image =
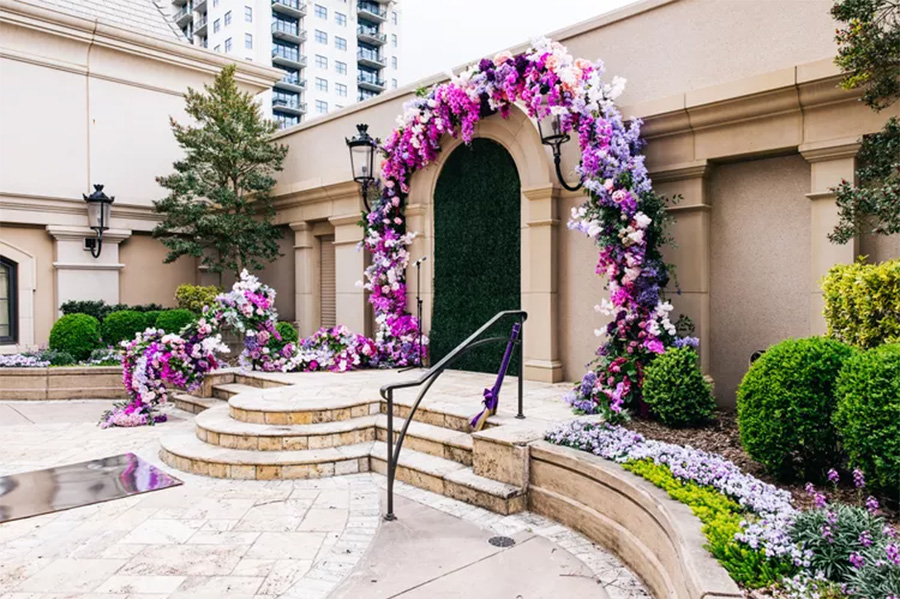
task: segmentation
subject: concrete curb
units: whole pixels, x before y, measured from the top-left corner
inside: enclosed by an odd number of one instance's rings
[[[122,382],[122,366],[105,366],[85,367],[28,368],[0,368],[0,400],[57,400],[80,399],[127,399],[127,394]]]

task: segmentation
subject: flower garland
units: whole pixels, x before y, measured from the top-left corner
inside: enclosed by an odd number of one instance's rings
[[[514,56],[506,51],[477,64],[408,102],[395,130],[383,146],[381,194],[364,220],[364,246],[373,256],[364,283],[377,316],[379,348],[395,347],[394,359],[402,360],[417,347],[409,342],[409,332],[415,328],[415,319],[406,313],[405,271],[409,262],[408,247],[415,234],[407,232],[404,211],[412,174],[436,161],[443,135],[472,140],[478,120],[498,112],[506,119],[514,102],[523,105],[530,118],[559,115],[562,132],[576,134],[583,159],[578,169],[589,199],[573,212],[569,225],[590,237],[601,249],[597,273],[607,278],[611,298],[596,308],[613,318],[605,330],[609,340],[598,350],[597,364],[567,398],[578,411],[589,413],[604,412],[612,419],[639,399],[644,363],[674,344],[695,344],[695,339],[679,340],[668,316],[673,307],[660,299],[669,274],[660,254],[666,203],[653,193],[641,150],[640,121],[625,122],[613,102],[624,89],[624,80],[616,77],[610,85],[602,82],[603,64],[572,58],[561,44],[541,38],[528,51]]]

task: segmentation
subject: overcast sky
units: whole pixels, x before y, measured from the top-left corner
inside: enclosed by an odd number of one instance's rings
[[[528,41],[533,37],[549,33],[629,4],[635,0],[400,0],[404,21],[402,30],[403,58],[401,85],[406,84],[496,52],[504,48]]]

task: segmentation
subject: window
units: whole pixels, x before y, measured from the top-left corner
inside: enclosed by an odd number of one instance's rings
[[[315,55],[315,63],[317,68],[326,69],[328,68],[328,61],[327,57],[320,55]]]
[[[233,39],[229,38],[225,40],[225,50],[226,54],[231,52],[232,44],[232,40]]]
[[[335,12],[335,22],[340,26],[346,26],[347,20],[347,18],[345,14],[339,12]]]
[[[219,31],[220,30],[220,26],[221,24],[220,19],[215,19],[213,25],[213,32],[215,33]]]
[[[392,34],[392,46],[395,48],[399,47],[398,46],[398,38],[396,34]]]
[[[213,6],[216,7],[218,6],[219,2],[219,0],[213,0]]]
[[[253,20],[253,8],[249,6],[245,6],[245,12],[244,10],[245,17],[245,21],[248,22],[252,22]]]
[[[13,344],[18,342],[18,308],[17,263],[4,257],[0,256],[0,344]]]
[[[392,78],[392,88],[396,89],[398,86],[398,80],[394,78],[393,80]]]
[[[346,39],[339,37],[335,36],[335,45],[338,50],[341,50],[346,51],[347,49],[347,43]]]
[[[392,11],[392,23],[395,25],[399,24],[398,23],[398,14],[396,11]]]
[[[315,16],[322,19],[327,19],[328,14],[327,13],[327,8],[316,3],[315,8]]]
[[[315,30],[315,38],[316,42],[324,44],[328,44],[328,38],[327,33],[320,30]]]
[[[316,77],[316,90],[328,92],[328,82],[326,79]]]
[[[398,69],[398,60],[396,56],[392,56],[391,60],[392,64],[392,68],[395,70]]]
[[[336,83],[335,86],[336,92],[338,96],[345,97],[347,96],[347,85],[339,83]]]
[[[230,24],[232,19],[231,12],[232,11],[227,11],[225,14],[224,20],[226,28]]]
[[[316,112],[320,114],[326,114],[328,110],[328,106],[327,102],[320,100],[316,100],[315,107],[316,105]]]
[[[335,61],[335,65],[336,71],[338,74],[345,75],[347,74],[347,64],[344,62],[339,61]]]
[[[253,47],[253,39],[251,34],[245,34],[245,48],[248,49],[252,49]]]

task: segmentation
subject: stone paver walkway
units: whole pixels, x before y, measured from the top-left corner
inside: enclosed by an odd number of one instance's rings
[[[380,499],[387,481],[382,476],[370,473],[314,480],[282,481],[240,481],[212,479],[173,471],[158,460],[160,435],[193,428],[192,415],[174,409],[168,423],[154,427],[100,430],[94,423],[109,402],[76,401],[68,402],[0,402],[0,474],[36,469],[132,451],[184,481],[183,486],[0,525],[0,599],[316,599],[335,594],[341,597],[395,597],[518,596],[528,599],[556,595],[556,590],[570,590],[565,596],[593,596],[612,599],[644,599],[645,589],[618,560],[577,533],[533,514],[501,515],[397,482],[399,522],[382,525]],[[424,543],[465,559],[455,561],[432,559],[424,569],[419,556]],[[520,542],[512,550],[492,551],[485,539],[496,534],[512,536]],[[418,576],[397,579],[382,574],[386,558],[401,571],[419,571]],[[499,594],[470,594],[472,588],[495,589]],[[543,574],[535,565],[535,561],[550,564]],[[381,584],[371,586],[374,572]],[[403,538],[416,543],[404,546]],[[481,560],[468,559],[479,553]]]

